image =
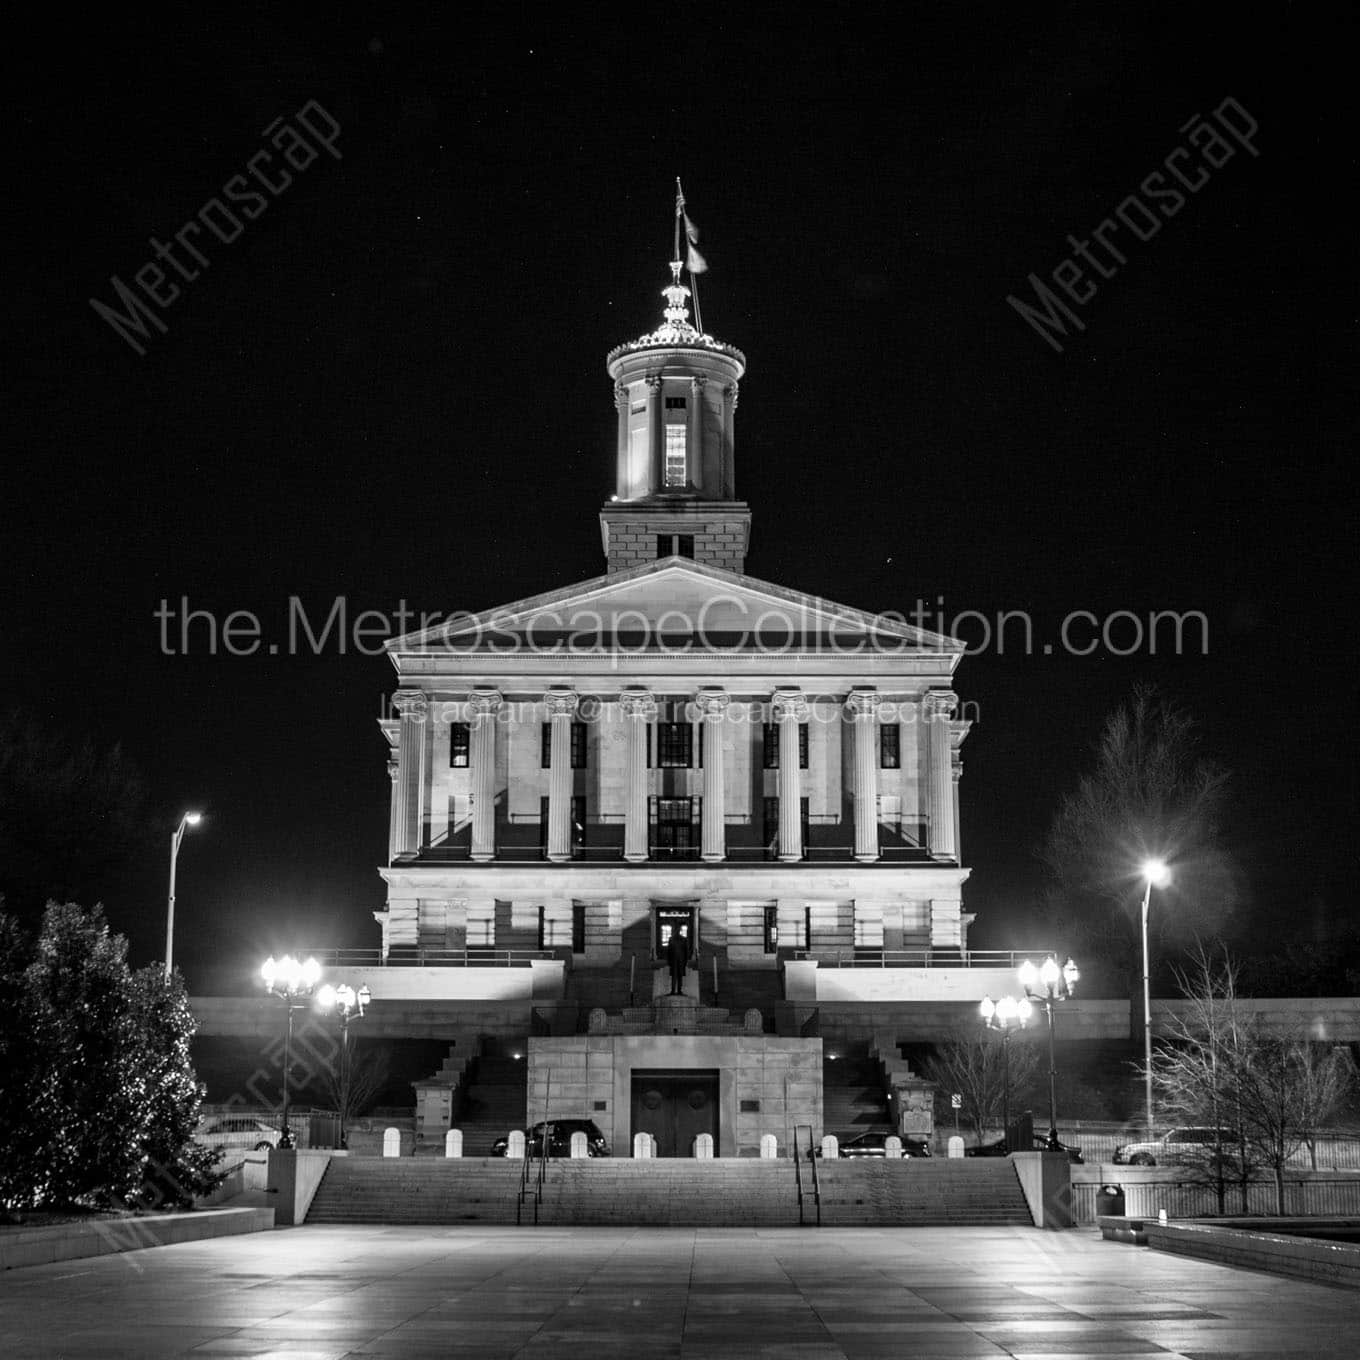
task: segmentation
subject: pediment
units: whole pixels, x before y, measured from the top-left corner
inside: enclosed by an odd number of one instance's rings
[[[695,650],[795,654],[814,650],[853,655],[869,646],[890,654],[955,656],[966,649],[961,641],[912,626],[900,619],[870,613],[713,566],[672,557],[472,614],[456,615],[438,625],[387,642],[387,651],[395,656],[439,652],[503,655],[518,651],[567,653],[574,656]]]

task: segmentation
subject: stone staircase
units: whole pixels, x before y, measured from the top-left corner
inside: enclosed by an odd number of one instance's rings
[[[868,1053],[867,1045],[835,1044],[836,1058],[824,1057],[823,1072],[823,1127],[827,1133],[834,1134],[842,1141],[868,1131],[892,1132],[894,1125],[885,1096],[884,1079],[881,1064]]]
[[[536,1211],[532,1191],[524,1204],[521,1222],[558,1225],[787,1227],[800,1224],[795,1167],[790,1159],[601,1159],[556,1159],[549,1164],[542,1200]],[[929,1226],[1032,1225],[1032,1220],[1013,1164],[1003,1159],[910,1160],[886,1162],[863,1160],[817,1163],[822,1226]],[[515,1223],[522,1163],[497,1158],[423,1159],[333,1158],[307,1214],[307,1223],[435,1224]],[[804,1162],[802,1222],[810,1226],[818,1222],[810,1165]]]
[[[406,1158],[338,1157],[331,1160],[305,1219],[307,1223],[427,1224],[488,1223],[515,1223],[522,1163],[498,1158],[426,1159]]]
[[[483,1054],[472,1063],[460,1092],[460,1103],[453,1125],[463,1131],[463,1149],[465,1158],[483,1158],[488,1156],[495,1140],[505,1136],[512,1130],[525,1128],[527,1121],[527,1082],[526,1061],[512,1057]],[[442,1143],[430,1149],[437,1155],[443,1155]]]
[[[1014,1166],[1006,1159],[935,1159],[874,1160],[870,1158],[818,1163],[822,1224],[826,1226],[971,1226],[1009,1224],[1032,1226],[1033,1221]]]

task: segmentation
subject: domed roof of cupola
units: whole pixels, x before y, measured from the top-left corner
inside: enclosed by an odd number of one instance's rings
[[[633,341],[622,344],[608,353],[606,361],[611,370],[615,361],[640,352],[668,349],[695,349],[722,355],[734,361],[743,372],[747,362],[742,351],[698,329],[691,323],[687,303],[692,291],[680,282],[683,261],[673,259],[670,263],[672,282],[661,291],[667,304],[663,310],[662,324],[655,330]]]

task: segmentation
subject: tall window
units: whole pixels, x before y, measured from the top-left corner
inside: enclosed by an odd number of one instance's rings
[[[777,951],[778,943],[778,905],[766,905],[763,911],[763,930],[764,952],[771,955]]]
[[[778,769],[780,764],[779,755],[779,723],[764,723],[764,769]],[[799,727],[799,767],[805,769],[809,767],[809,724],[803,722]]]
[[[683,488],[687,482],[686,427],[682,424],[667,424],[665,428],[664,465],[664,484],[666,488]]]
[[[692,764],[692,726],[688,723],[663,722],[657,724],[657,765],[661,768],[689,768]]]
[[[572,938],[571,947],[573,954],[584,954],[586,946],[586,904],[582,902],[572,902]]]
[[[694,844],[694,800],[690,798],[657,797],[652,800],[652,844],[657,850],[674,852],[691,849]]]
[[[570,729],[570,764],[573,769],[587,768],[587,724],[572,722]],[[551,768],[551,722],[541,723],[541,768]]]
[[[450,734],[450,766],[454,768],[468,768],[470,761],[470,729],[468,723],[452,723]]]
[[[897,724],[882,724],[879,729],[880,767],[886,769],[900,769],[900,730]]]

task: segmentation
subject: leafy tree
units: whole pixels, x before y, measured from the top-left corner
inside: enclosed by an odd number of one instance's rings
[[[1306,1142],[1311,1147],[1318,1133],[1336,1114],[1354,1085],[1355,1070],[1344,1048],[1316,1043],[1305,1034],[1281,1035],[1265,1032],[1255,1013],[1247,1013],[1238,1003],[1235,966],[1226,956],[1216,964],[1201,954],[1196,968],[1181,984],[1189,1005],[1171,1021],[1170,1032],[1154,1053],[1153,1070],[1161,1107],[1184,1121],[1225,1130],[1225,1145],[1208,1153],[1205,1167],[1218,1183],[1220,1212],[1223,1206],[1225,1171],[1231,1171],[1242,1187],[1242,1211],[1247,1212],[1247,1184],[1253,1167],[1267,1167],[1275,1180],[1277,1213],[1286,1213],[1284,1171],[1294,1153]]]
[[[1005,1098],[1006,1061],[1002,1051],[1003,1042],[1010,1043],[1009,1068],[1012,1118],[1018,1111],[1014,1096],[1031,1084],[1038,1066],[1039,1056],[1036,1045],[1016,1036],[1006,1042],[998,1033],[961,1031],[956,1036],[936,1044],[933,1056],[923,1064],[924,1074],[944,1093],[958,1093],[962,1100],[960,1118],[972,1127],[979,1141],[983,1140],[986,1129],[1001,1121]]]
[[[111,934],[100,909],[49,903],[36,942],[26,948],[12,919],[0,917],[0,942],[6,1000],[0,1050],[5,1059],[0,1124],[0,1195],[6,1208],[128,1201],[151,1185],[155,1198],[185,1203],[215,1183],[211,1153],[191,1143],[202,1093],[189,1062],[188,1043],[194,1027],[180,979],[167,980],[156,966],[132,974],[126,962],[126,940]]]
[[[145,813],[145,786],[139,770],[118,746],[101,752],[87,741],[75,741],[16,712],[0,718],[0,889],[9,911],[34,924],[48,900],[92,900],[127,869],[148,846],[150,829]]]
[[[1172,866],[1172,885],[1157,890],[1148,930],[1162,945],[1181,946],[1219,930],[1238,899],[1237,874],[1218,842],[1230,783],[1227,771],[1201,753],[1195,721],[1155,686],[1138,686],[1129,702],[1108,716],[1096,745],[1094,765],[1058,808],[1039,854],[1051,878],[1046,902],[1049,918],[1087,970],[1096,964],[1111,977],[1122,979],[1135,1003],[1131,1011],[1131,1037],[1141,1032],[1141,866],[1147,859],[1162,859]]]

